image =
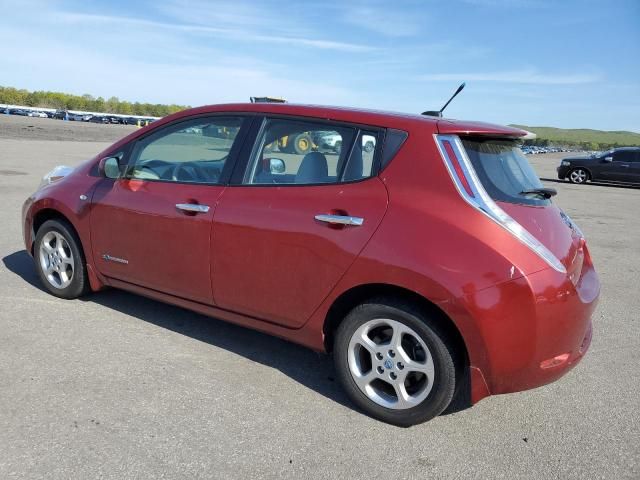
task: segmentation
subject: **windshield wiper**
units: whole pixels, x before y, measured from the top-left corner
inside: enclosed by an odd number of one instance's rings
[[[553,188],[539,187],[541,188],[536,188],[524,190],[520,192],[521,195],[534,194],[538,195],[545,199],[551,198],[553,196],[557,195],[557,190]]]

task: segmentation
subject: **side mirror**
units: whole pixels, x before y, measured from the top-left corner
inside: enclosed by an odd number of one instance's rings
[[[286,170],[286,165],[284,161],[284,160],[277,158],[270,158],[269,161],[269,169],[271,174],[284,174]]]
[[[604,161],[609,163],[613,161],[613,157],[612,156],[608,156],[604,158]]]
[[[100,160],[98,168],[101,175],[107,178],[115,179],[120,178],[121,174],[120,161],[118,157],[106,157]]]

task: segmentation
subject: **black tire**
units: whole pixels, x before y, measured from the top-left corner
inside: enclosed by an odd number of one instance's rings
[[[89,289],[89,285],[86,266],[86,260],[81,245],[81,243],[73,227],[67,222],[63,220],[48,220],[41,225],[36,234],[34,245],[34,259],[37,272],[43,285],[48,292],[55,296],[66,299],[75,299],[87,293]],[[74,263],[72,276],[69,284],[61,288],[54,286],[45,273],[43,263],[40,252],[45,237],[51,232],[55,232],[63,237],[69,248],[69,253],[72,257]]]
[[[410,303],[391,298],[378,298],[366,302],[353,309],[338,327],[335,338],[333,355],[338,378],[350,399],[363,411],[372,417],[397,426],[406,427],[425,422],[437,416],[447,408],[453,398],[456,385],[456,365],[454,359],[457,358],[452,348],[453,343],[433,318]],[[396,409],[384,407],[370,398],[358,387],[350,370],[348,358],[351,337],[364,323],[375,319],[389,319],[403,324],[413,330],[426,345],[433,361],[434,369],[434,377],[431,389],[426,397],[416,406],[404,409]]]
[[[302,133],[295,136],[292,143],[293,151],[298,154],[301,155],[305,154],[311,151],[313,146],[313,141],[310,135],[306,133]]]
[[[587,182],[590,178],[590,174],[586,169],[582,168],[573,168],[569,173],[568,178],[571,183],[578,184],[583,184]]]

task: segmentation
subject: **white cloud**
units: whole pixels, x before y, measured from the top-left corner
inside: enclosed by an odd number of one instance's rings
[[[509,8],[536,7],[541,6],[541,2],[538,0],[464,0],[465,4],[466,3],[483,7]]]
[[[542,73],[534,69],[524,69],[511,71],[493,72],[441,73],[443,74],[427,74],[419,76],[418,79],[424,81],[468,81],[502,83],[530,84],[541,85],[572,85],[594,83],[599,81],[603,78],[598,74],[586,73],[566,74]]]
[[[402,12],[398,8],[395,4],[378,4],[369,2],[365,4],[350,6],[343,12],[342,17],[345,22],[370,31],[389,37],[400,37],[417,35],[420,31],[421,23],[421,16]]]
[[[292,20],[290,16],[291,8],[284,13],[281,8],[267,8],[265,3],[249,2],[245,0],[226,1],[190,0],[165,0],[153,4],[154,9],[171,23],[180,23],[232,28],[255,33],[262,32],[278,33],[286,36],[299,35],[302,30],[298,25],[305,23]]]
[[[377,50],[373,47],[360,44],[304,37],[282,36],[278,35],[255,33],[241,29],[222,27],[217,27],[179,23],[167,23],[128,17],[89,14],[65,13],[57,14],[58,19],[72,24],[74,23],[82,25],[88,23],[109,24],[120,26],[125,24],[141,28],[170,30],[176,32],[215,36],[246,42],[264,42],[278,44],[285,44],[293,46],[299,46],[348,52],[361,52]]]
[[[81,43],[67,36],[53,39],[35,31],[16,45],[0,41],[0,56],[3,60],[3,69],[13,73],[8,85],[34,90],[42,88],[78,94],[86,93],[106,97],[114,95],[126,100],[157,103],[173,103],[195,105],[232,102],[247,102],[250,96],[261,95],[281,96],[293,101],[308,103],[348,103],[353,93],[347,89],[318,78],[292,74],[287,68],[248,57],[229,55],[205,46],[186,51],[183,58],[179,58],[182,47],[187,48],[186,44],[176,44],[172,37],[165,44],[161,43],[162,36],[153,37],[147,47],[144,43],[149,32],[135,32],[130,35],[122,35],[120,30],[114,32],[109,50],[100,50],[99,45],[104,36],[101,29],[98,34]],[[160,48],[165,55],[155,60],[148,59],[147,51]],[[21,33],[18,28],[4,28],[3,35],[15,38]],[[139,55],[122,57],[119,52],[132,47]]]

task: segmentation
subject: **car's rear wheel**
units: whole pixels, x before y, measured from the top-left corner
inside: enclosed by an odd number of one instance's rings
[[[395,425],[406,427],[427,421],[444,411],[452,399],[456,383],[456,371],[451,343],[432,318],[409,304],[391,299],[377,299],[363,304],[353,309],[337,329],[334,347],[334,359],[338,376],[345,390],[354,403],[370,416]]]
[[[85,259],[80,242],[74,230],[67,222],[56,220],[48,220],[42,224],[36,235],[34,250],[34,256],[37,272],[45,288],[54,295],[62,298],[71,299],[81,296],[88,290],[88,282]]]
[[[572,170],[569,174],[569,182],[576,184],[581,184],[586,183],[589,178],[589,173],[585,169],[577,168]]]

